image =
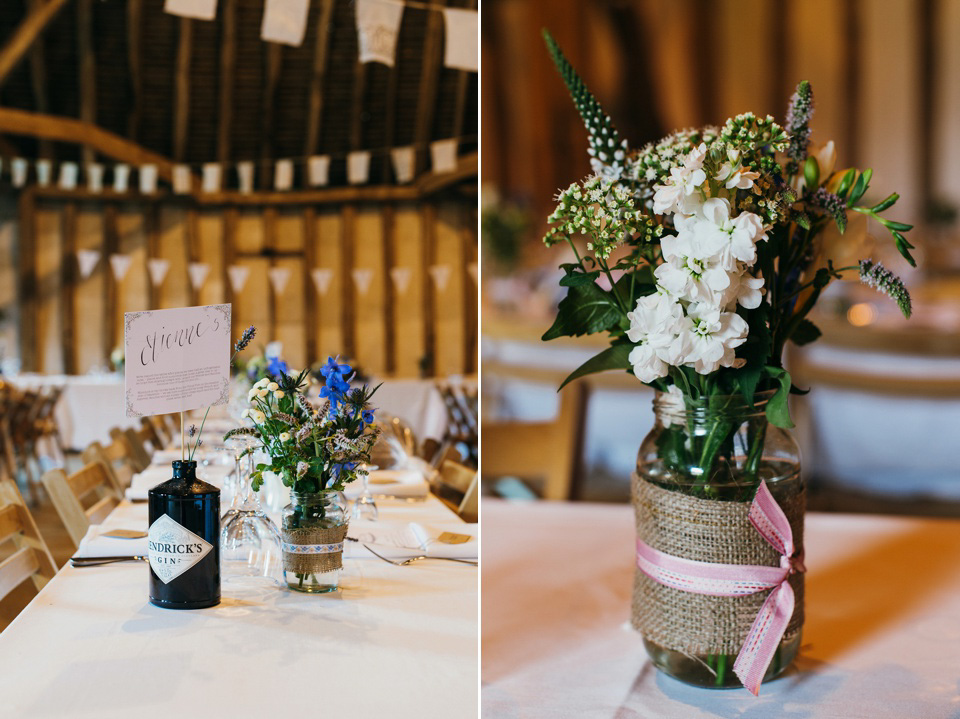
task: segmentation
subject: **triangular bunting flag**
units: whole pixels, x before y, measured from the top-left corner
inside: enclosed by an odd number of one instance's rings
[[[12,176],[12,184],[16,187],[23,187],[26,183],[28,171],[28,160],[17,157],[12,160],[11,170]]]
[[[98,193],[102,191],[103,187],[104,165],[96,163],[88,163],[86,166],[87,187],[91,192]]]
[[[261,28],[261,36],[263,40],[297,46],[301,45],[305,32],[309,8],[309,0],[266,0]]]
[[[164,10],[168,13],[190,18],[202,20],[214,20],[216,16],[217,0],[165,0]]]
[[[202,190],[206,193],[215,193],[221,191],[222,172],[220,163],[205,163],[202,168]]]
[[[431,277],[438,292],[443,292],[447,287],[450,275],[450,265],[433,265],[428,268]]]
[[[38,159],[35,163],[36,172],[38,185],[45,187],[50,185],[52,172],[52,164],[50,160],[46,159]]]
[[[445,30],[445,52],[444,63],[446,67],[475,72],[479,71],[479,54],[478,39],[479,35],[478,20],[478,13],[474,10],[444,8]]]
[[[390,269],[389,273],[398,294],[405,294],[410,282],[411,276],[411,269],[408,267],[394,267]]]
[[[308,161],[308,166],[309,184],[312,186],[324,186],[328,184],[329,178],[330,156],[311,156]]]
[[[277,296],[282,295],[289,281],[291,273],[290,269],[286,267],[271,267],[268,271],[268,278]]]
[[[277,160],[275,165],[274,186],[276,190],[281,191],[291,190],[293,182],[293,161],[290,159]]]
[[[232,291],[236,294],[241,293],[249,276],[250,271],[249,267],[240,265],[232,265],[227,268],[227,272]]]
[[[316,268],[311,270],[311,277],[317,290],[320,295],[324,295],[327,293],[333,277],[333,271],[328,268]]]
[[[59,185],[61,189],[68,190],[76,189],[78,183],[79,167],[77,163],[71,162],[63,162],[60,166]]]
[[[113,190],[119,193],[126,192],[129,186],[130,166],[122,163],[114,166],[113,169]]]
[[[199,291],[203,286],[210,270],[210,264],[198,262],[192,262],[188,264],[187,269],[191,285],[194,290]]]
[[[430,147],[433,171],[438,174],[442,174],[455,171],[457,167],[457,160],[458,140],[454,139],[448,139],[431,142]]]
[[[89,278],[99,261],[101,256],[100,251],[87,249],[78,249],[76,253],[80,275],[83,279]]]
[[[373,270],[368,268],[357,268],[352,271],[352,277],[356,287],[360,295],[366,295],[370,287],[373,277]]]
[[[370,152],[366,151],[356,151],[348,154],[347,161],[347,168],[348,182],[351,184],[362,184],[367,182],[369,177]]]
[[[241,193],[248,194],[253,191],[254,173],[254,163],[251,161],[238,162],[236,167],[238,176],[239,189]]]
[[[356,8],[355,17],[358,35],[359,59],[360,63],[373,62],[380,62],[390,67],[394,66],[397,41],[404,5],[393,0],[356,0]]]
[[[190,167],[184,164],[178,164],[173,167],[172,183],[174,192],[178,194],[189,194],[191,191],[192,179]]]
[[[118,253],[110,255],[109,261],[114,278],[117,282],[121,282],[127,274],[132,262],[132,256]]]
[[[155,287],[161,286],[168,272],[170,265],[168,260],[160,258],[152,258],[147,260],[147,268],[151,283]]]
[[[414,169],[415,151],[413,147],[400,147],[391,150],[391,157],[397,183],[406,183],[411,181],[414,176]]]
[[[156,193],[158,172],[156,165],[149,164],[139,167],[139,184],[140,192],[144,194],[152,194]]]

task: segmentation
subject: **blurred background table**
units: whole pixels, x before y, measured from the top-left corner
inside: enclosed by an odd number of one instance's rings
[[[634,560],[634,526],[632,509],[625,506],[547,502],[519,504],[487,499],[484,503],[482,642],[482,700],[484,717],[574,718],[698,719],[704,717],[807,717],[955,719],[960,703],[956,669],[960,660],[960,522],[953,520],[809,513],[805,536],[807,557],[806,622],[800,657],[782,678],[762,686],[758,699],[743,689],[717,691],[692,688],[657,672],[647,659],[640,636],[629,627]]]

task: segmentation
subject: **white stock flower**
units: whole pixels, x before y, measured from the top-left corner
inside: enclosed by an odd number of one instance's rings
[[[641,381],[648,382],[666,375],[670,365],[679,363],[677,339],[679,330],[684,320],[682,307],[676,299],[664,293],[656,293],[638,299],[635,311],[626,313],[631,325],[626,334],[631,341],[638,344],[631,352],[628,358],[633,368],[634,373]]]
[[[655,185],[654,204],[654,212],[658,214],[669,214],[675,212],[680,212],[686,214],[692,214],[700,204],[700,198],[698,189],[706,180],[706,174],[701,167],[706,154],[706,144],[702,144],[690,152],[685,159],[683,166],[671,168],[670,176],[664,185]]]
[[[764,281],[763,276],[753,277],[745,273],[739,279],[739,286],[737,292],[737,303],[746,309],[754,309],[760,306],[764,292]]]
[[[687,317],[680,335],[682,341],[686,346],[685,364],[692,366],[700,374],[709,374],[721,367],[731,367],[736,360],[734,349],[746,341],[749,329],[745,320],[734,312],[722,312],[719,308],[693,302],[687,309]]]
[[[759,178],[759,173],[747,169],[742,166],[739,150],[731,148],[727,154],[728,160],[724,162],[714,179],[719,182],[723,183],[726,189],[748,189],[752,187],[755,180]]]
[[[693,257],[677,257],[658,266],[654,272],[660,286],[678,298],[692,302],[702,302],[710,305],[719,306],[725,304],[727,291],[731,285],[731,276],[720,263],[697,259]]]
[[[730,203],[724,198],[710,198],[703,205],[702,212],[704,219],[707,223],[697,224],[697,232],[710,238],[703,243],[712,249],[711,258],[717,258],[727,270],[735,270],[739,261],[749,267],[756,263],[756,242],[767,239],[761,218],[754,213],[744,212],[734,218],[730,217]]]
[[[649,345],[644,344],[633,347],[628,358],[636,377],[643,382],[651,382],[668,374],[669,366],[657,354],[655,349]]]

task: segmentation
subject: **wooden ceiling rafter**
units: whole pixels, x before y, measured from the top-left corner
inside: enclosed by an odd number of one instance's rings
[[[319,148],[322,112],[324,101],[324,79],[326,75],[327,61],[329,53],[329,38],[334,4],[334,0],[321,0],[319,21],[315,46],[309,99],[305,153],[307,157],[314,155]]]
[[[177,162],[184,162],[186,155],[190,100],[190,69],[192,53],[193,21],[185,17],[180,17],[176,60],[174,105],[173,120],[173,144],[172,151],[173,159]]]
[[[0,87],[7,80],[13,70],[31,48],[36,40],[66,3],[68,0],[46,0],[46,2],[32,9],[21,23],[0,52]]]
[[[233,121],[233,93],[235,80],[237,23],[236,16],[236,0],[223,0],[221,7],[222,37],[221,35],[220,62],[219,110],[217,137],[217,159],[223,165],[229,164],[231,157],[231,137]]]
[[[143,110],[141,33],[143,21],[142,0],[127,0],[127,59],[132,99],[132,104],[128,117],[127,134],[131,140],[136,141],[139,135],[141,118]]]
[[[414,176],[419,176],[426,165],[426,158],[429,152],[427,148],[431,137],[442,64],[443,38],[443,15],[441,11],[445,5],[444,0],[434,0],[430,3],[434,10],[427,13],[427,34],[424,42],[414,136],[414,144],[417,149]]]
[[[80,96],[80,121],[92,126],[96,125],[96,65],[93,44],[93,19],[92,0],[77,0],[76,10],[77,20],[77,44],[79,60],[78,64]],[[91,147],[84,144],[81,151],[84,163],[93,162],[95,155]]]
[[[266,70],[262,105],[263,131],[262,135],[263,140],[261,149],[259,183],[261,188],[268,188],[274,183],[274,144],[272,138],[275,128],[275,101],[282,68],[282,58],[283,46],[278,43],[266,43]]]
[[[47,78],[45,54],[43,44],[39,42],[34,42],[29,51],[31,82],[34,100],[39,112],[49,112],[49,96],[47,90]],[[38,149],[40,157],[52,158],[53,154],[52,142],[46,140],[40,140]],[[29,0],[29,11],[34,12],[42,6],[46,0]]]

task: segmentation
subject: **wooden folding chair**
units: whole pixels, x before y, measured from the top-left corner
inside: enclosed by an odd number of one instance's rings
[[[151,422],[149,417],[141,417],[141,428],[136,432],[142,443],[149,443],[153,453],[161,450],[165,447],[165,442],[160,436],[154,424]]]
[[[114,489],[107,467],[100,462],[94,462],[86,465],[77,472],[69,476],[61,469],[53,469],[44,474],[41,480],[71,538],[78,545],[91,524],[99,524],[119,503],[119,498]]]
[[[0,545],[11,540],[17,550],[0,563],[0,601],[14,589],[30,577],[38,591],[58,572],[52,556],[39,531],[14,482],[6,476],[0,476]]]
[[[474,473],[473,478],[458,508],[457,513],[465,522],[472,523],[477,523],[479,518],[478,514],[479,510],[478,504],[479,496],[479,480],[478,473]]]
[[[114,442],[105,448],[98,442],[94,442],[82,451],[81,458],[85,465],[98,461],[105,466],[108,472],[113,489],[118,496],[122,496],[126,488],[130,486],[135,471],[127,454],[127,449],[125,444]]]
[[[130,459],[135,472],[141,472],[149,466],[151,461],[151,456],[137,432],[131,428],[126,428],[122,429],[114,427],[110,430],[110,434],[114,442],[122,444],[126,446],[128,455]]]

